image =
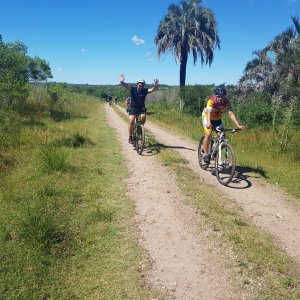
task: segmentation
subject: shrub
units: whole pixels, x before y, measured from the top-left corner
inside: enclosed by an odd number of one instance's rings
[[[42,162],[42,165],[46,171],[64,171],[67,167],[67,160],[68,152],[63,148],[59,148],[52,144],[48,144],[43,146],[40,154]]]

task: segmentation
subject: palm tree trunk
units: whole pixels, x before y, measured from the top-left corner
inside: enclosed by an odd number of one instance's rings
[[[181,55],[180,72],[180,86],[185,86],[186,76],[186,68],[188,57],[187,51],[182,51]]]

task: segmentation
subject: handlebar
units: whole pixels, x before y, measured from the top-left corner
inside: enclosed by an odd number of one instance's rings
[[[228,128],[224,129],[226,128],[221,129],[217,128],[213,128],[212,130],[218,132],[230,132],[234,133],[238,131],[239,131],[243,130],[239,128]]]

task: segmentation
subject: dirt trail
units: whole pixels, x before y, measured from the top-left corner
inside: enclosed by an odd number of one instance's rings
[[[224,259],[216,246],[206,236],[205,231],[196,231],[200,224],[194,224],[193,216],[195,212],[182,204],[184,197],[180,192],[171,174],[152,156],[145,151],[140,157],[128,143],[127,124],[117,115],[112,108],[107,107],[107,115],[110,125],[116,129],[128,167],[132,172],[128,179],[129,195],[136,203],[137,222],[141,235],[141,244],[147,250],[153,261],[153,266],[148,275],[150,283],[155,287],[166,290],[170,295],[170,299],[249,299],[248,292],[238,289],[228,270],[224,266]],[[260,186],[252,177],[241,179],[229,187],[222,187],[211,173],[200,169],[197,160],[197,143],[186,138],[181,137],[169,133],[150,122],[148,117],[145,129],[152,132],[158,142],[177,151],[188,160],[190,168],[203,177],[209,183],[219,188],[241,207],[245,214],[251,217],[254,224],[272,234],[280,246],[300,263],[300,214],[284,200],[284,196],[271,187]],[[140,199],[137,195],[144,195]]]
[[[153,287],[164,291],[169,295],[169,299],[247,299],[246,291],[238,291],[237,285],[224,265],[224,259],[212,241],[208,239],[205,232],[199,232],[193,218],[195,211],[182,204],[184,197],[179,190],[172,175],[168,173],[167,169],[160,164],[155,157],[148,154],[138,155],[128,143],[128,137],[127,124],[116,113],[112,108],[107,107],[107,115],[110,125],[115,128],[124,153],[131,174],[127,180],[128,186],[128,196],[133,199],[136,206],[136,220],[140,235],[140,242],[143,248],[148,252],[152,262],[152,268],[146,276]]]

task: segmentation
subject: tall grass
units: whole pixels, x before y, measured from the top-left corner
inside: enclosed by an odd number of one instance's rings
[[[53,144],[45,144],[47,145],[42,146],[40,154],[42,166],[46,172],[57,171],[63,171],[67,169],[67,164],[68,166],[67,159],[68,153],[66,149],[60,148]]]
[[[70,119],[56,121],[48,114],[35,113],[30,115],[16,113],[11,115],[9,124],[18,124],[16,134],[20,137],[16,143],[7,135],[7,141],[1,153],[7,153],[15,163],[7,167],[6,171],[0,173],[0,299],[109,299],[113,296],[117,299],[142,299],[157,298],[157,294],[147,288],[140,272],[141,265],[147,266],[147,262],[141,254],[135,238],[136,232],[132,223],[134,209],[133,205],[126,196],[122,182],[127,173],[114,132],[106,125],[104,112],[99,101],[83,95],[82,97],[76,97],[62,108],[70,114]],[[5,162],[0,154],[1,166]],[[30,101],[34,103],[33,97]]]

